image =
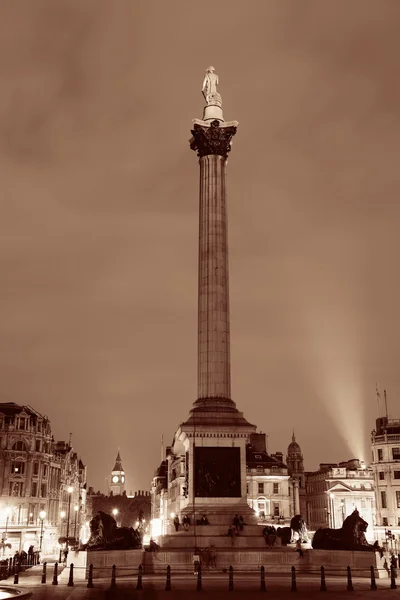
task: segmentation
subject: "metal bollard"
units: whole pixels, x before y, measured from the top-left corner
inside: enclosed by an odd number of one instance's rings
[[[110,585],[110,589],[115,589],[116,587],[116,566],[114,563],[112,566],[111,582]]]
[[[171,568],[169,564],[167,567],[166,580],[166,584],[165,591],[171,591]]]
[[[197,575],[197,591],[202,591],[202,576],[201,565],[198,566]]]
[[[291,569],[291,592],[295,592],[297,591],[296,574],[296,570],[294,566],[292,566]]]
[[[354,591],[352,580],[351,567],[349,566],[347,566],[347,591]]]
[[[233,570],[233,568],[231,565],[229,568],[229,585],[228,589],[229,591],[233,591],[234,589]]]
[[[265,592],[266,591],[265,578],[265,570],[264,566],[261,566],[260,572],[261,576],[260,585],[260,590],[261,592]]]
[[[143,590],[143,585],[142,581],[143,569],[142,565],[139,565],[138,570],[138,576],[136,590]]]
[[[87,588],[92,588],[94,587],[93,580],[93,564],[90,564],[89,566],[88,579]]]
[[[69,575],[68,586],[71,587],[74,585],[73,578],[73,574],[74,566],[72,562],[70,565]]]
[[[321,566],[320,570],[321,574],[321,578],[320,591],[327,591],[325,574],[325,570],[324,566]]]
[[[370,589],[373,590],[377,590],[377,587],[375,577],[374,567],[371,564],[370,568],[371,578],[371,584]]]
[[[391,566],[390,572],[391,582],[390,589],[397,589],[396,580],[396,574],[394,566]]]
[[[54,566],[54,571],[53,576],[52,585],[58,585],[58,563],[56,562]]]
[[[15,570],[14,580],[14,584],[18,584],[19,582],[19,566],[17,563]]]
[[[42,572],[41,583],[44,584],[46,583],[46,572],[47,562],[44,562],[43,565]]]

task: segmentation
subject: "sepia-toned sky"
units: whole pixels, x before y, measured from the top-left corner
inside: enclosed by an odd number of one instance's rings
[[[286,451],[294,428],[309,470],[322,462],[371,457],[367,442],[377,414],[375,384],[388,391],[389,412],[400,419],[400,240],[400,3],[396,0],[302,0],[215,1],[159,0],[34,0],[3,0],[0,7],[0,367],[1,401],[28,404],[49,416],[56,439],[67,439],[71,431],[74,447],[87,465],[90,485],[103,490],[119,446],[130,490],[147,489],[160,458],[160,434],[168,444],[196,398],[198,162],[188,143],[193,118],[202,118],[203,100],[201,89],[205,69],[212,64],[219,75],[225,120],[240,121],[228,167],[232,366],[233,398],[248,420],[268,434],[270,451]]]

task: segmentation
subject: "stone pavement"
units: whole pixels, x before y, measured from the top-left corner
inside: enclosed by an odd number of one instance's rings
[[[93,589],[86,587],[86,581],[76,581],[73,587],[67,587],[67,569],[63,574],[57,587],[52,585],[53,568],[48,569],[47,584],[40,584],[42,567],[37,566],[20,574],[18,587],[31,591],[33,600],[126,600],[134,596],[141,600],[171,599],[176,598],[182,599],[195,598],[199,593],[196,589],[196,577],[185,574],[172,574],[172,591],[165,591],[165,576],[143,576],[143,591],[136,591],[136,578],[128,577],[117,578],[117,588],[110,591],[110,578],[95,580]],[[223,597],[234,597],[238,600],[288,598],[321,598],[320,583],[319,578],[312,575],[300,575],[297,579],[297,592],[290,592],[290,576],[266,576],[267,593],[260,592],[260,581],[256,574],[236,573],[233,592],[228,592],[228,579],[226,574],[204,574],[202,595],[212,600],[219,600]],[[377,580],[378,591],[371,591],[368,579],[353,578],[354,590],[351,594],[351,598],[385,600],[400,599],[400,589],[390,590],[390,580]],[[331,600],[348,595],[346,577],[328,577],[327,581],[328,595]],[[13,587],[13,577],[0,583]]]

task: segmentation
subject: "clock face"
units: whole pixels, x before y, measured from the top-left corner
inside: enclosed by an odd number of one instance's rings
[[[122,483],[124,483],[125,478],[124,477],[123,475],[121,478]]]
[[[114,483],[118,483],[119,480],[118,476],[113,476],[112,480],[113,482]]]

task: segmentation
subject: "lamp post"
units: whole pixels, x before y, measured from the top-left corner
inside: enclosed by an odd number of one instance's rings
[[[63,526],[62,522],[66,515],[66,513],[63,509],[60,513],[61,521],[61,528],[60,532],[62,535],[63,530]],[[60,545],[59,558],[59,564],[61,563],[62,557],[62,550]],[[62,536],[63,535],[59,536],[62,537]]]
[[[77,517],[79,509],[79,507],[80,506],[76,505],[74,507],[75,514],[74,525],[74,538],[76,542],[76,538],[77,522]]]
[[[44,511],[40,511],[39,515],[41,522],[40,540],[39,549],[40,553],[42,550],[43,532],[44,524],[44,520],[46,516],[46,512]]]

